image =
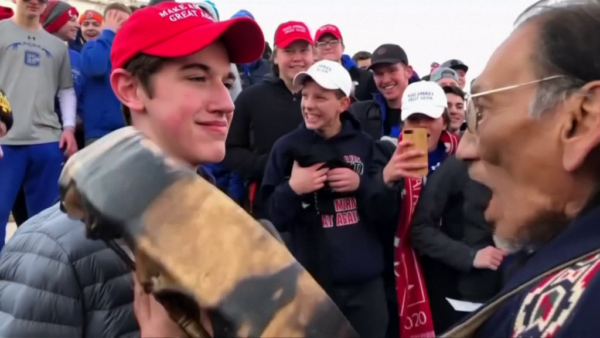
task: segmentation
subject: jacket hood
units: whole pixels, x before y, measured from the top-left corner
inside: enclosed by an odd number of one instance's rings
[[[416,72],[416,71],[413,70],[413,74],[412,75],[409,79],[409,84],[416,82],[422,81],[421,80],[419,76]]]
[[[240,65],[241,70],[245,72],[250,72],[259,68],[262,66],[268,66],[268,61],[264,59],[261,58],[251,63],[243,64]]]
[[[255,19],[253,15],[248,11],[244,9],[242,9],[234,14],[231,18],[245,17],[253,19]]]

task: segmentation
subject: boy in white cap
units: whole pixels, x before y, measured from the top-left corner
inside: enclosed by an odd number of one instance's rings
[[[291,235],[290,249],[294,255],[329,294],[361,337],[384,337],[387,323],[387,311],[381,275],[383,271],[383,256],[381,244],[364,213],[364,205],[367,192],[370,165],[373,151],[373,139],[361,130],[360,123],[347,111],[353,87],[350,75],[340,63],[323,59],[295,76],[293,84],[302,88],[301,108],[304,121],[296,130],[280,138],[273,146],[263,179],[262,192],[266,201],[269,218],[280,231],[288,231]]]
[[[401,117],[403,129],[423,128],[427,130],[428,140],[428,163],[415,163],[414,158],[426,154],[421,150],[410,149],[412,143],[399,137],[399,143],[393,154],[385,154],[391,157],[383,169],[373,177],[372,192],[369,198],[371,212],[387,214],[381,225],[386,229],[382,239],[387,240],[384,244],[386,266],[390,266],[393,258],[394,271],[386,271],[384,277],[390,311],[395,310],[396,314],[390,313],[390,328],[386,336],[434,336],[434,330],[425,286],[419,262],[408,238],[412,216],[425,180],[417,171],[427,166],[429,175],[436,170],[449,154],[455,153],[458,143],[458,136],[451,134],[445,130],[450,121],[447,108],[447,99],[443,89],[434,82],[423,81],[409,85],[403,93]],[[421,325],[415,325],[413,318],[418,318]],[[400,330],[399,333],[392,330]],[[395,296],[395,300],[390,297]]]

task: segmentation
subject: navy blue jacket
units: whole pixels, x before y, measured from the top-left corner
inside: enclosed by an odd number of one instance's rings
[[[476,337],[531,337],[596,338],[600,332],[600,322],[597,315],[598,301],[600,295],[600,254],[595,254],[582,261],[549,276],[517,293],[496,310],[477,332]],[[492,301],[539,275],[553,268],[600,247],[600,198],[596,198],[590,209],[579,215],[569,227],[549,242],[530,254],[521,254],[522,265],[512,273],[502,291]]]
[[[271,152],[263,180],[262,190],[268,206],[269,218],[279,231],[289,231],[292,239],[290,249],[300,263],[306,266],[307,258],[315,249],[315,244],[305,240],[310,237],[308,232],[315,231],[323,234],[330,257],[331,280],[335,284],[343,284],[363,282],[380,276],[383,270],[383,258],[382,247],[375,230],[370,227],[363,206],[369,179],[369,172],[374,140],[360,129],[360,125],[350,113],[342,113],[342,131],[337,135],[329,139],[324,139],[313,131],[306,129],[304,123],[296,130],[280,138],[275,144]],[[312,155],[319,156],[318,152],[334,149],[342,161],[360,175],[360,186],[357,191],[347,194],[333,193],[327,186],[316,193],[329,192],[330,198],[315,202],[313,194],[299,196],[290,187],[289,180],[298,145],[310,146]],[[325,257],[324,253],[318,253],[320,257]]]
[[[239,65],[238,66],[239,73],[242,83],[242,88],[244,89],[259,82],[263,81],[265,76],[271,72],[271,69],[269,61],[264,59],[260,59],[252,63]]]
[[[214,178],[216,186],[222,191],[239,204],[241,204],[244,196],[244,182],[242,178],[237,174],[235,172],[224,169],[222,165],[218,164],[208,164],[203,166],[210,174]]]
[[[119,128],[124,127],[125,123],[121,108],[121,104],[115,95],[110,84],[111,63],[110,58],[111,47],[115,36],[115,32],[108,30],[103,30],[99,38],[93,41],[89,41],[83,46],[82,53],[82,70],[86,79],[86,83],[83,100],[84,105],[83,110],[84,132],[85,139],[99,138]]]

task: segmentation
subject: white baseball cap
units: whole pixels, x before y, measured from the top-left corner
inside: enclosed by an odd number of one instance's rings
[[[305,79],[310,78],[316,82],[320,86],[329,90],[341,90],[347,97],[351,96],[353,84],[349,73],[340,63],[328,60],[322,60],[315,63],[306,71],[298,73],[294,78],[294,85],[299,86],[304,83]]]
[[[421,81],[410,84],[405,90],[402,97],[401,119],[403,121],[413,114],[419,113],[430,117],[436,119],[442,116],[447,107],[447,99],[444,91],[441,86],[434,82],[426,81]]]

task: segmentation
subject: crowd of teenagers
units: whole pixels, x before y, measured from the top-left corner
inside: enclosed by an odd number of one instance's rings
[[[600,291],[600,62],[600,20],[600,4],[595,1],[537,2],[518,17],[512,34],[495,50],[482,73],[472,77],[467,64],[457,59],[432,64],[430,74],[421,78],[413,71],[406,50],[391,42],[350,56],[345,53],[343,33],[333,24],[326,24],[312,33],[303,21],[286,21],[276,28],[272,49],[252,14],[244,9],[224,20],[212,2],[154,1],[140,9],[113,2],[102,13],[90,10],[81,14],[67,2],[51,0],[16,0],[16,10],[0,9],[0,337],[176,337],[184,335],[159,303],[135,282],[128,267],[104,242],[87,239],[83,222],[70,219],[60,210],[58,180],[64,161],[78,150],[128,124],[139,130],[169,155],[192,166],[258,220],[269,220],[279,232],[289,250],[323,288],[362,337],[521,337],[596,337],[600,329],[595,310]],[[404,131],[426,129],[427,150],[418,150]],[[6,226],[11,212],[20,228],[4,245]],[[207,315],[206,326],[213,336],[220,337],[220,324]],[[472,81],[470,95],[463,92],[468,74]]]

